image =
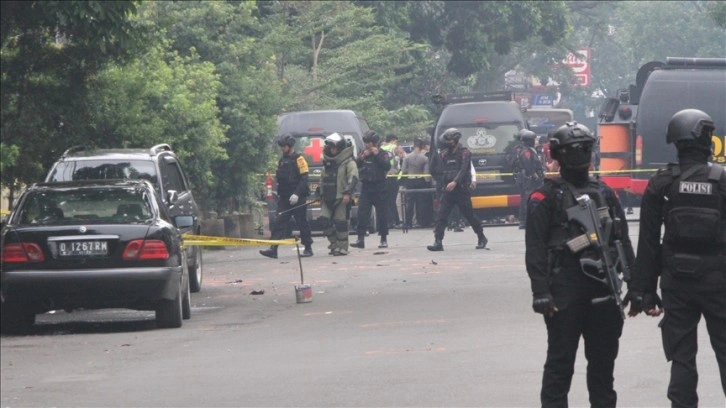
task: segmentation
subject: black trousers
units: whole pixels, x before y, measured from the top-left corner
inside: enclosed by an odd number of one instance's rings
[[[400,223],[396,201],[400,184],[398,179],[393,177],[387,177],[385,183],[385,188],[387,192],[387,199],[386,206],[388,226],[392,226]]]
[[[557,312],[553,317],[544,317],[548,335],[548,346],[540,396],[542,407],[568,407],[568,398],[580,336],[584,338],[585,356],[588,361],[587,370],[587,383],[590,404],[594,407],[616,407],[617,395],[613,386],[614,363],[618,353],[619,339],[622,333],[623,322],[615,302],[611,300],[593,304],[590,296],[574,296],[565,308]]]
[[[435,227],[434,231],[435,239],[440,241],[443,240],[449,216],[455,206],[457,207],[462,216],[468,221],[477,236],[483,236],[483,229],[481,225],[481,221],[474,215],[471,200],[471,195],[467,185],[466,189],[458,187],[449,192],[443,191],[441,198],[439,211],[437,215]]]
[[[313,243],[310,226],[307,217],[307,205],[301,206],[291,211],[283,212],[293,207],[289,202],[289,196],[280,196],[277,202],[277,211],[278,213],[272,228],[271,235],[271,240],[277,240],[286,238],[290,236],[290,221],[293,216],[300,231],[301,242],[304,246],[308,246]],[[296,205],[304,203],[305,197],[301,197],[299,202]]]
[[[662,290],[663,302],[665,314],[660,324],[664,350],[667,360],[672,362],[670,381],[667,395],[671,402],[673,407],[698,407],[697,387],[698,375],[696,363],[697,347],[697,328],[702,315],[705,319],[711,343],[717,359],[723,392],[726,397],[726,290],[697,290],[684,285],[678,290]]]
[[[431,218],[430,213],[426,215],[426,211],[432,211],[432,208],[427,207],[426,200],[431,200],[431,194],[429,193],[408,192],[404,195],[405,199],[405,224],[409,227],[413,225],[413,218],[415,214],[418,223],[423,226],[431,223]],[[423,189],[428,187],[424,178],[411,178],[406,181],[406,188],[414,190],[417,189]]]
[[[372,209],[375,205],[376,213],[376,226],[378,233],[381,237],[386,237],[389,232],[387,213],[388,195],[384,183],[377,183],[381,186],[377,188],[365,186],[362,189],[358,204],[358,222],[356,230],[359,237],[364,236],[369,226]]]

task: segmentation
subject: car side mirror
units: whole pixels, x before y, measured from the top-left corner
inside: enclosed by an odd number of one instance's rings
[[[181,215],[179,216],[174,217],[174,222],[177,228],[181,229],[188,228],[192,227],[194,222],[194,216]]]
[[[170,205],[174,204],[176,201],[178,197],[178,192],[175,190],[168,190],[167,193],[167,200],[169,204]]]

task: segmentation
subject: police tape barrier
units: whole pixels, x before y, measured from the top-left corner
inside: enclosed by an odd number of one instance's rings
[[[650,172],[654,173],[661,169],[627,169],[625,170],[591,170],[590,174],[615,174],[638,173],[646,173]],[[477,172],[476,177],[489,178],[493,178],[499,176],[514,176],[514,173],[488,172]],[[394,174],[390,175],[387,175],[388,178],[413,178],[432,177],[431,174]],[[560,172],[546,172],[547,175],[556,175]]]
[[[0,209],[0,215],[7,215],[11,214],[11,212],[7,210],[2,209],[1,211]]]
[[[297,245],[297,239],[272,240],[248,239],[211,236],[194,235],[190,234],[184,234],[183,237],[184,241],[184,245],[193,246],[259,246],[282,245]]]

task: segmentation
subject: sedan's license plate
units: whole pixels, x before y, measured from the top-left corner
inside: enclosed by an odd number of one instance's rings
[[[67,242],[58,242],[58,254],[63,257],[78,256],[100,256],[108,254],[108,241],[67,241]]]

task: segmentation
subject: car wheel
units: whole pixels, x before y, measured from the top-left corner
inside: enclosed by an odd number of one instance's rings
[[[182,299],[182,316],[185,320],[191,318],[191,298],[190,293],[189,280],[187,280],[187,285],[185,285],[184,295]]]
[[[202,286],[203,274],[203,264],[202,251],[201,247],[195,247],[193,251],[197,253],[195,255],[193,258],[193,263],[190,263],[188,269],[190,292],[196,293],[200,291]]]
[[[155,314],[157,327],[162,328],[177,328],[182,326],[182,321],[183,317],[182,310],[182,300],[181,287],[178,288],[175,298],[171,300],[162,299],[156,308]]]
[[[0,330],[6,334],[24,334],[35,322],[36,315],[34,313],[24,312],[21,308],[9,305],[3,305],[0,320]]]

